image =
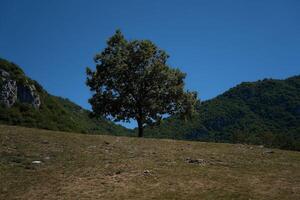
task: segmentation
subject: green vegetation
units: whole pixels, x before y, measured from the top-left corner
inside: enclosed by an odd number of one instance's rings
[[[213,99],[197,104],[195,117],[186,121],[182,120],[178,117],[174,116],[162,121],[159,126],[148,126],[145,131],[145,137],[206,141],[252,144],[263,145],[267,147],[273,147],[294,150],[300,150],[300,76],[295,76],[284,80],[265,79],[265,80],[254,82],[245,82],[229,90],[223,94]],[[11,109],[0,104],[0,123],[5,124],[26,126],[53,130],[70,131],[97,134],[124,135],[131,136],[133,132],[103,118],[90,118],[91,112],[84,109],[66,99],[50,95],[36,82],[26,77],[21,69],[16,65],[5,60],[0,59],[0,68],[10,73],[14,79],[22,83],[30,83],[35,85],[40,96],[42,102],[39,109],[35,109],[30,105],[22,103],[16,103]]]
[[[149,128],[144,132],[147,137],[155,137],[207,141],[254,144],[262,144],[269,147],[273,147],[285,149],[300,150],[300,75],[283,80],[266,79],[262,81],[243,83],[233,88],[221,95],[211,100],[203,102],[197,109],[198,113],[193,120],[185,122],[174,117],[167,119],[159,127]]]
[[[1,59],[0,62],[0,68],[10,73],[11,77],[19,84],[29,83],[34,84],[39,94],[41,101],[41,105],[39,109],[36,109],[29,104],[17,102],[15,105],[10,108],[0,105],[0,124],[21,125],[21,126],[34,127],[53,130],[69,131],[86,133],[109,134],[120,135],[129,134],[130,131],[118,125],[117,125],[104,119],[89,118],[90,112],[73,103],[67,99],[65,99],[48,94],[37,82],[32,80],[25,76],[24,72],[16,65],[5,60]]]
[[[141,200],[148,199],[187,199],[191,200],[206,199],[214,200],[219,199],[262,199],[283,200],[300,199],[300,152],[279,150],[270,150],[257,146],[208,143],[183,141],[120,137],[76,134],[0,125],[0,199],[28,199],[32,200],[45,199],[137,199]],[[41,164],[34,164],[33,161],[41,161]]]
[[[138,126],[138,136],[142,138],[145,125],[152,125],[158,122],[167,114],[172,115],[180,113],[182,115],[189,116],[193,113],[195,105],[197,101],[197,94],[194,92],[184,92],[184,79],[186,75],[178,69],[170,68],[167,64],[168,55],[149,40],[137,40],[129,41],[125,39],[121,32],[118,29],[115,34],[108,40],[106,48],[100,53],[95,56],[96,67],[96,71],[91,71],[88,67],[87,72],[88,76],[87,83],[93,93],[93,97],[89,100],[95,114],[101,116],[108,116],[116,121],[127,121],[131,119],[136,119]]]
[[[27,81],[33,82],[32,81],[32,80],[26,77],[25,76],[23,70],[18,66],[12,62],[10,62],[4,59],[0,58],[0,69],[2,69],[9,73],[10,74],[12,79],[16,80],[18,82],[23,83]]]

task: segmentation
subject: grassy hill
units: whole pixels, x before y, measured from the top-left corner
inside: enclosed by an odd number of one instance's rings
[[[146,139],[97,135],[86,135],[0,125],[0,199],[86,199],[174,199],[213,199],[262,199],[283,200],[300,199],[300,152],[268,149],[258,146],[240,145],[169,140]]]
[[[147,128],[145,132],[146,137],[205,141],[239,143],[263,145],[270,147],[294,150],[300,150],[300,76],[296,76],[283,80],[266,79],[261,81],[253,82],[245,82],[233,88],[213,99],[202,103],[197,107],[197,113],[193,119],[188,121],[183,121],[173,116],[163,121],[160,126],[152,128]],[[27,83],[33,84],[37,90],[41,100],[41,105],[38,110],[29,104],[18,102],[11,108],[0,104],[0,124],[20,125],[30,127],[34,127],[52,130],[68,131],[99,134],[122,135],[132,135],[134,132],[104,119],[90,119],[90,111],[86,110],[66,99],[48,94],[37,82],[26,77],[22,69],[13,63],[0,58],[0,68],[10,73],[13,79],[20,84]]]
[[[145,136],[150,137],[155,137],[194,140],[221,142],[239,143],[262,144],[271,147],[296,150],[300,150],[300,76],[296,76],[283,80],[266,79],[261,81],[253,82],[245,82],[229,90],[223,94],[211,100],[203,102],[198,108],[198,113],[192,120],[185,122],[174,117],[167,119],[158,127],[146,130]]]
[[[35,127],[52,130],[70,131],[86,133],[103,134],[126,135],[130,134],[130,131],[105,119],[92,119],[89,117],[90,111],[84,109],[67,99],[57,97],[47,93],[40,84],[26,76],[20,67],[15,64],[3,59],[0,59],[0,69],[2,69],[9,73],[14,81],[15,80],[18,84],[24,84],[26,83],[34,85],[40,97],[41,105],[38,110],[29,104],[18,102],[11,107],[8,107],[0,103],[0,124],[20,125],[30,127]]]

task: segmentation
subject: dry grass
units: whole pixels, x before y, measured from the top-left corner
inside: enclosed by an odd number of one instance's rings
[[[166,140],[87,135],[48,131],[42,130],[8,126],[0,126],[0,185],[0,199],[87,199],[198,199],[300,199],[300,152],[276,150],[272,153],[265,153],[266,149],[256,146],[221,144]],[[35,160],[42,161],[42,164],[31,164]],[[203,159],[190,164],[187,160],[196,160]]]

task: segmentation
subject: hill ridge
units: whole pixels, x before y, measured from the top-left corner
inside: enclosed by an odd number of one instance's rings
[[[185,122],[175,117],[171,117],[163,122],[161,126],[146,129],[145,134],[148,137],[161,137],[179,139],[222,142],[256,144],[285,149],[300,150],[300,76],[298,75],[283,80],[271,79],[266,79],[253,82],[243,82],[212,99],[203,102],[197,107],[198,112],[191,121]]]
[[[0,91],[4,91],[5,95],[10,100],[9,104],[5,103],[5,98],[0,99],[1,104],[0,107],[0,124],[20,125],[22,126],[42,128],[52,130],[70,131],[94,134],[105,134],[126,135],[130,134],[130,130],[104,119],[99,118],[99,119],[89,117],[90,111],[84,109],[80,106],[72,102],[68,99],[51,95],[37,82],[27,77],[22,69],[15,64],[4,59],[0,59],[0,67],[1,73],[0,80]],[[9,86],[8,91],[4,89],[7,85]],[[19,94],[19,90],[24,93]]]

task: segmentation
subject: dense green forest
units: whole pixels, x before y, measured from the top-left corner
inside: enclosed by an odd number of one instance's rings
[[[30,104],[22,103],[17,101],[13,106],[9,108],[2,104],[0,106],[0,123],[3,124],[18,125],[30,127],[34,127],[53,130],[68,131],[99,134],[109,134],[120,135],[129,134],[130,131],[121,126],[115,124],[107,120],[103,119],[90,118],[90,111],[84,109],[67,99],[51,95],[45,91],[39,83],[26,77],[22,69],[15,64],[3,59],[0,59],[0,69],[2,69],[9,73],[11,78],[17,82],[17,84],[34,84],[35,87],[41,99],[41,105],[39,109],[34,108]],[[0,81],[0,89],[2,83]]]
[[[197,109],[197,113],[192,120],[187,121],[183,121],[175,117],[172,117],[164,121],[160,126],[146,129],[145,137],[155,137],[194,140],[221,142],[260,144],[271,147],[296,150],[300,150],[300,76],[295,76],[284,80],[267,79],[255,82],[245,82],[210,100],[202,102]]]

